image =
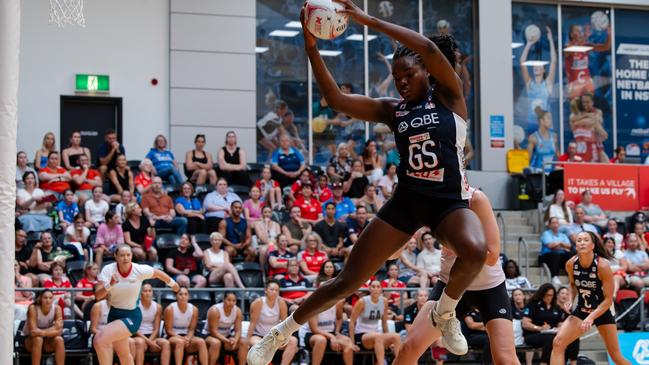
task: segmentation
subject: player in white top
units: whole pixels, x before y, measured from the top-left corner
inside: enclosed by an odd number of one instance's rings
[[[307,332],[304,339],[307,350],[311,351],[311,365],[320,365],[327,348],[335,352],[341,352],[344,365],[353,365],[353,344],[350,338],[341,333],[345,300],[341,300],[332,307],[311,318],[307,324]],[[320,276],[316,281],[316,287],[320,287],[321,281]]]
[[[471,284],[458,304],[458,315],[473,306],[478,307],[483,316],[489,338],[492,356],[494,364],[520,364],[516,354],[512,321],[511,307],[504,283],[505,278],[499,258],[500,252],[500,234],[491,205],[486,195],[479,190],[473,190],[470,202],[470,208],[474,211],[481,221],[487,241],[488,251],[487,259],[481,271]],[[418,359],[441,335],[439,330],[430,325],[430,319],[431,309],[435,306],[435,301],[428,301],[422,308],[411,326],[398,354],[392,365],[417,363]],[[456,258],[452,251],[443,248],[439,284],[443,285],[447,281],[452,263]],[[432,290],[435,293],[437,287]]]
[[[156,278],[163,281],[175,291],[179,289],[178,284],[165,273],[149,266],[132,263],[132,252],[129,245],[120,245],[115,252],[116,262],[108,265],[103,268],[98,278],[98,282],[95,287],[95,296],[98,301],[104,298],[109,291],[111,295],[111,307],[108,318],[108,324],[94,336],[93,344],[100,365],[110,365],[113,361],[113,349],[123,365],[134,365],[134,360],[129,350],[129,338],[138,331],[142,318],[142,314],[137,304],[142,283],[145,279]]]
[[[208,310],[206,323],[202,333],[207,335],[206,340],[208,347],[210,365],[215,365],[220,355],[221,348],[231,352],[238,351],[238,360],[240,364],[245,364],[247,351],[244,347],[240,345],[242,330],[242,321],[243,317],[242,312],[237,306],[237,295],[233,292],[226,292],[222,302],[214,305]]]
[[[51,290],[47,289],[42,291],[34,303],[29,306],[27,318],[23,332],[25,339],[24,346],[31,354],[32,365],[41,365],[41,360],[42,352],[55,352],[55,365],[64,365],[65,361],[65,352],[64,341],[62,335],[63,326],[62,315],[62,311],[59,305],[54,304],[53,295]]]
[[[248,346],[253,346],[260,341],[265,334],[269,333],[270,329],[288,316],[288,307],[285,301],[279,297],[280,287],[278,280],[271,279],[266,281],[265,290],[265,295],[256,299],[251,303],[250,310],[250,323],[247,334],[246,340],[243,345]],[[290,336],[285,345],[278,349],[283,350],[281,365],[290,365],[298,349],[298,342],[296,337]]]
[[[158,336],[160,329],[162,314],[162,306],[153,301],[153,289],[150,283],[144,283],[142,288],[139,307],[142,313],[142,322],[137,332],[134,337],[137,352],[135,358],[135,365],[144,365],[144,357],[146,352],[160,353],[160,365],[169,365],[171,353],[170,350],[170,344],[168,340]]]
[[[208,365],[208,353],[206,343],[202,338],[195,336],[195,332],[198,320],[198,310],[195,306],[188,302],[189,298],[189,290],[185,287],[181,287],[176,294],[177,301],[167,306],[164,311],[165,329],[174,354],[175,364],[182,364],[185,352],[190,353],[198,353],[199,361],[201,365]]]
[[[383,291],[380,281],[376,280],[372,280],[369,286],[369,290],[370,294],[362,297],[355,303],[350,317],[349,330],[349,336],[354,342],[354,351],[360,351],[361,347],[365,350],[373,350],[376,358],[376,363],[380,364],[384,363],[385,357],[385,348],[391,349],[393,353],[397,356],[401,342],[399,334],[394,332],[389,332],[387,323],[388,313],[388,303],[387,299],[383,297]],[[381,324],[381,333],[377,330]]]

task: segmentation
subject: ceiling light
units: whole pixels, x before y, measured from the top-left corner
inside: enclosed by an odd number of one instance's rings
[[[523,65],[528,66],[544,66],[546,65],[550,63],[547,61],[534,60],[530,60],[523,63]]]
[[[321,56],[326,57],[333,57],[338,56],[342,53],[341,51],[331,50],[320,50],[319,52]]]
[[[581,53],[590,51],[594,48],[591,46],[580,46],[572,45],[574,46],[570,46],[563,49],[564,52],[581,52]]]
[[[294,37],[299,34],[299,31],[287,30],[274,30],[269,33],[269,36],[280,37]]]
[[[346,39],[352,41],[363,41],[363,35],[361,34],[353,34],[348,36],[347,35]],[[375,35],[368,35],[367,38],[368,42],[369,41],[376,39],[378,37]]]
[[[256,48],[255,46],[255,52],[258,53],[264,53],[270,49],[267,47],[261,47],[257,46]]]
[[[284,25],[287,28],[302,28],[300,21],[290,21]]]

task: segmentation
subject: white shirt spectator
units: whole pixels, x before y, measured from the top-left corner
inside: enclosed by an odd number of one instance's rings
[[[569,224],[573,222],[573,218],[571,210],[568,207],[567,212],[567,217],[561,205],[553,204],[550,207],[549,218],[557,217],[560,225],[564,225]]]
[[[107,202],[103,200],[100,200],[99,203],[96,203],[91,199],[87,201],[86,200],[84,208],[88,212],[90,220],[94,223],[102,223],[105,219],[105,214],[109,211],[109,206]]]
[[[23,189],[19,189],[17,192],[17,200],[25,201],[32,198],[39,199],[45,195],[43,190],[39,188],[35,188],[31,194],[27,191]],[[38,204],[35,200],[29,207],[29,213],[34,214],[47,214],[47,209],[33,210]]]
[[[242,201],[240,197],[236,194],[228,191],[224,197],[216,191],[213,191],[206,195],[203,202],[203,206],[206,210],[210,205],[217,205],[223,207],[230,208],[231,204],[235,201]],[[225,216],[225,210],[220,210],[218,211],[207,211],[204,216],[208,218],[214,217],[223,219]]]
[[[382,188],[385,188],[387,192],[391,194],[393,191],[394,187],[398,182],[398,176],[394,175],[393,181],[389,179],[388,175],[383,175],[380,179],[378,183],[379,196],[384,199],[383,192]]]
[[[441,250],[434,249],[434,252],[424,248],[417,256],[416,266],[426,271],[431,273],[438,274],[441,270]]]

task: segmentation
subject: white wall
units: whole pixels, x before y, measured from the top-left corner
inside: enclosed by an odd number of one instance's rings
[[[123,98],[123,140],[129,159],[141,159],[150,147],[154,137],[158,133],[169,135],[169,2],[164,0],[84,0],[85,28],[71,27],[60,29],[48,23],[49,2],[45,0],[22,1],[21,24],[20,79],[18,123],[18,148],[26,150],[31,160],[35,151],[40,145],[44,132],[51,131],[56,134],[59,145],[66,147],[68,136],[59,136],[60,95],[71,95],[74,91],[75,73],[93,73],[110,75],[111,96]],[[160,82],[155,87],[149,82],[154,77]]]
[[[256,155],[255,108],[256,97],[255,16],[255,0],[226,1],[222,0],[171,0],[170,17],[170,119],[172,149],[178,160],[184,160],[184,153],[193,148],[194,136],[198,133],[206,134],[208,150],[214,154],[223,145],[225,133],[229,130],[235,130],[238,136],[238,143],[247,153],[249,162],[254,160]]]

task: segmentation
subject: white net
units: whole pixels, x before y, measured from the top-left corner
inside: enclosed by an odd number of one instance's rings
[[[76,25],[81,27],[85,27],[85,19],[83,13],[83,0],[50,0],[49,24],[55,24],[59,27],[63,27],[66,25]]]

